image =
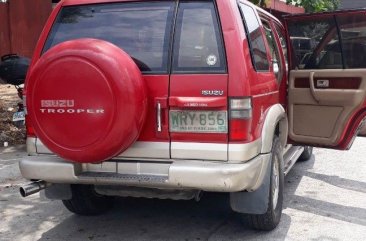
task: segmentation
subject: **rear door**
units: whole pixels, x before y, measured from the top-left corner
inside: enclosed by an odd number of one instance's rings
[[[290,65],[291,69],[289,76],[288,97],[289,132],[289,138],[296,143],[340,149],[348,149],[362,124],[362,120],[366,115],[366,14],[365,10],[334,12],[333,13],[311,14],[286,17],[286,26],[288,33],[288,41],[292,48]]]
[[[171,142],[171,158],[178,159],[186,159],[227,160],[228,127],[227,98],[228,78],[221,30],[216,7],[214,1],[180,1],[178,7],[173,48],[172,66],[170,80],[169,107],[169,127]]]
[[[177,3],[172,1],[147,1],[143,2],[128,2],[108,4],[109,8],[105,12],[109,17],[111,23],[117,26],[110,35],[103,36],[109,41],[116,44],[130,54],[142,72],[148,95],[148,109],[145,123],[138,140],[124,152],[119,156],[126,158],[166,159],[170,159],[170,140],[167,120],[168,112],[167,108],[169,89],[169,72],[170,44],[172,41],[174,18]],[[118,14],[119,18],[112,22],[112,17]]]
[[[170,159],[170,140],[168,128],[168,103],[171,50],[171,45],[173,37],[174,19],[177,5],[177,1],[138,1],[126,0],[121,2],[76,5],[70,1],[64,3],[63,7],[57,17],[43,49],[43,53],[60,42],[82,38],[92,38],[104,40],[114,44],[129,54],[142,72],[148,95],[148,109],[145,123],[138,140],[119,156],[126,158],[153,159],[166,160]],[[37,139],[37,152],[45,154],[51,152]],[[76,86],[75,88],[83,89],[83,86]]]

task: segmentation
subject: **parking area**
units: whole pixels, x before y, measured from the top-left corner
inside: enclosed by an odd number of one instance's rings
[[[347,152],[320,149],[316,149],[311,159],[307,162],[297,163],[285,179],[285,193],[284,208],[282,220],[278,228],[269,233],[253,231],[242,225],[241,221],[239,216],[231,212],[227,195],[221,194],[206,193],[200,202],[145,199],[117,199],[114,208],[104,215],[96,217],[78,217],[68,212],[59,201],[50,201],[38,194],[22,199],[18,193],[19,185],[26,182],[20,176],[17,165],[18,160],[26,155],[24,147],[0,149],[0,240],[146,240],[330,240],[365,240],[366,234],[366,139],[357,138],[351,150]]]

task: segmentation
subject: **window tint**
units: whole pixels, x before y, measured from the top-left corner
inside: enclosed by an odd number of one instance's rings
[[[346,15],[338,16],[337,19],[339,26],[342,38],[342,49],[344,56],[345,68],[366,68],[366,14],[348,14]]]
[[[342,61],[341,50],[339,42],[338,33],[334,17],[332,16],[328,16],[320,18],[295,19],[288,21],[288,28],[292,46],[295,52],[294,59],[297,68],[302,69],[339,69],[343,68]]]
[[[213,2],[180,2],[178,12],[177,18],[176,33],[174,47],[173,68],[173,72],[226,72],[226,61],[224,55],[224,50],[220,28]]]
[[[269,71],[269,64],[263,35],[261,30],[259,21],[255,14],[254,9],[246,5],[240,4],[241,11],[244,18],[244,23],[246,30],[248,38],[249,45],[251,49],[252,61],[254,66],[257,71]]]
[[[270,49],[270,55],[272,63],[273,69],[273,71],[279,84],[282,79],[283,75],[283,68],[280,56],[279,48],[278,48],[274,34],[269,23],[265,21],[262,21],[263,26],[265,31],[266,38]]]
[[[172,28],[174,8],[175,4],[171,2],[162,2],[148,3],[115,3],[92,5],[87,5],[68,7],[64,7],[58,17],[44,48],[44,52],[59,43],[70,40],[81,38],[93,38],[105,40],[118,46],[131,55],[131,56],[142,71],[153,72],[167,72],[168,68],[169,42]]]

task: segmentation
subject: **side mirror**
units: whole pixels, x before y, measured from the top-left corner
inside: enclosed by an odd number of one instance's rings
[[[0,68],[0,78],[7,83],[13,85],[20,85],[24,83],[30,62],[30,59],[25,57],[19,56],[15,54],[8,54],[10,55],[5,55],[1,57]]]

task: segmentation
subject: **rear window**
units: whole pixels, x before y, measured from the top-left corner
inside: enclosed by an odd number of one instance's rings
[[[190,2],[181,1],[178,9],[174,48],[173,67],[173,73],[182,72],[207,73],[216,72],[220,73],[226,71],[226,61],[225,57],[221,30],[216,12],[214,3],[212,1],[198,2],[188,1]]]
[[[319,18],[308,18],[292,19],[288,21],[288,28],[292,45],[294,52],[293,57],[294,67],[300,69],[343,69],[366,68],[366,15],[361,13],[354,13],[335,16],[330,15]]]
[[[115,3],[66,7],[62,9],[58,17],[46,42],[43,52],[60,43],[66,41],[81,38],[90,38],[101,39],[113,43],[128,53],[135,61],[141,71],[146,72],[168,73],[169,46],[172,28],[175,5],[175,2],[145,2],[143,3]]]

